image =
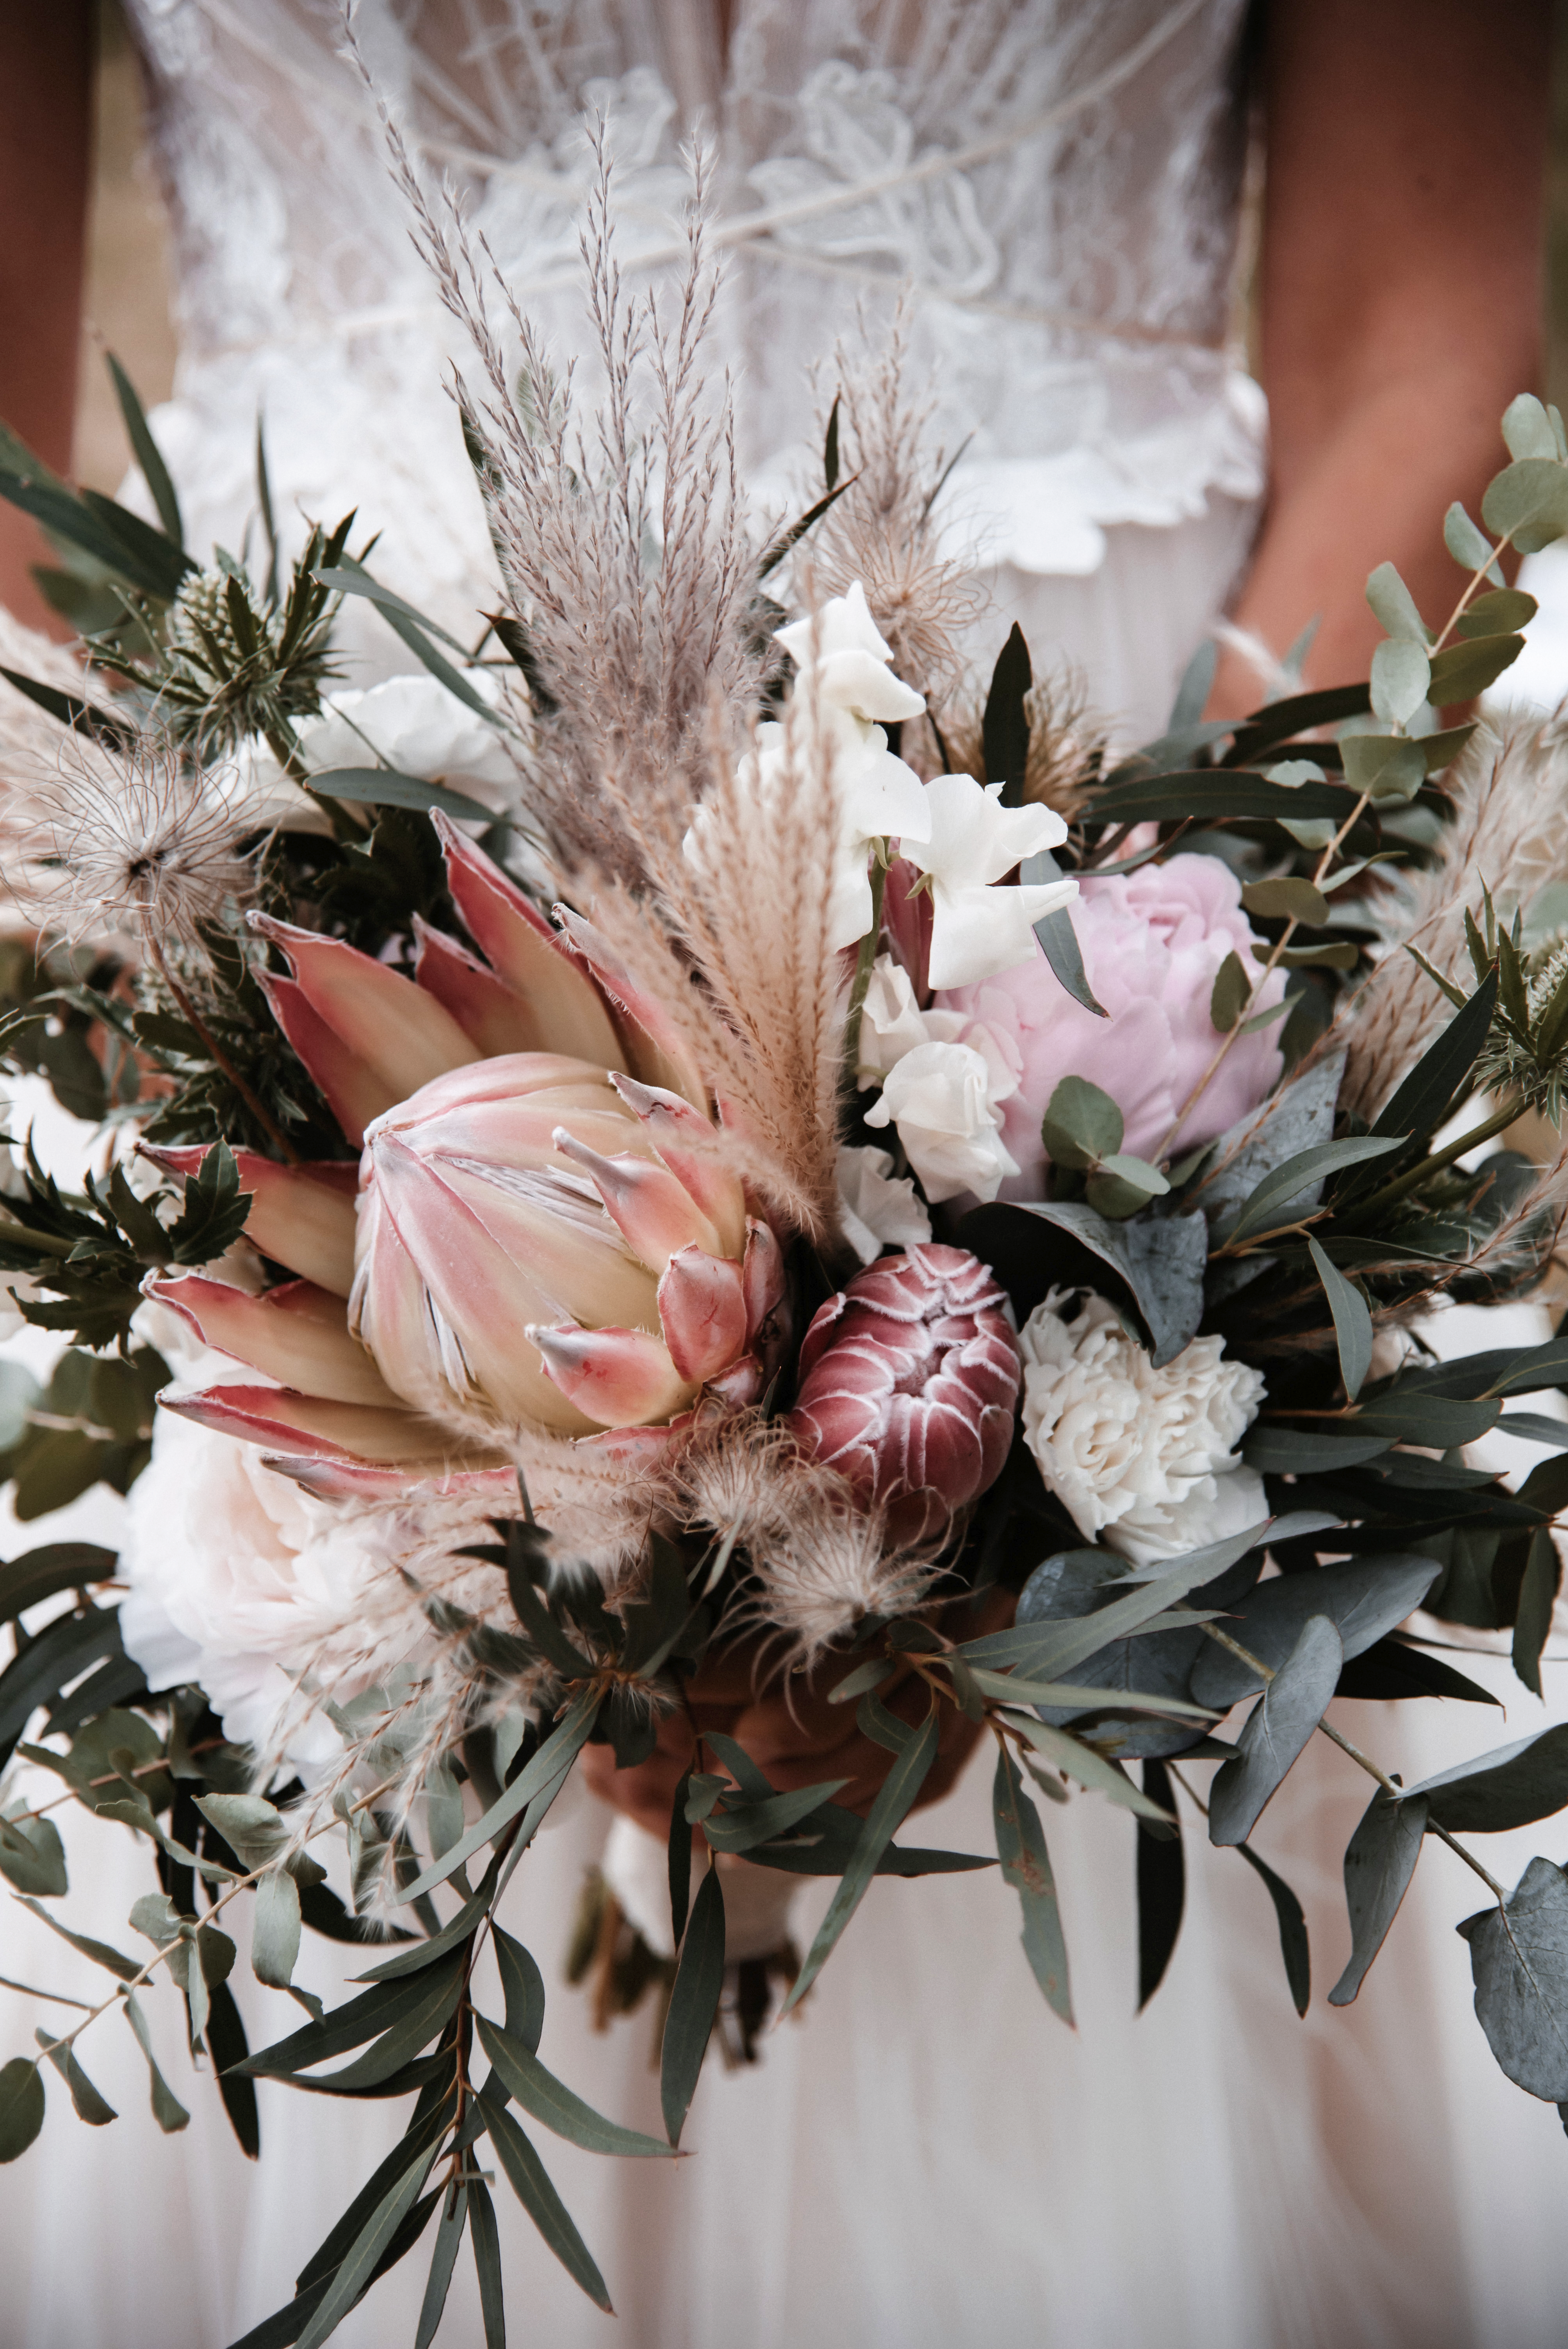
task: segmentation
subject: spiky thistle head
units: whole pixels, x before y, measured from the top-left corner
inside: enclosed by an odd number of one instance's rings
[[[234,848],[234,816],[209,774],[189,769],[167,744],[150,741],[120,755],[75,745],[63,756],[57,778],[38,794],[18,867],[5,874],[7,885],[27,917],[71,941],[125,931],[161,948],[175,945],[203,951],[203,932],[220,926],[253,888],[251,866]]]
[[[154,666],[141,672],[156,696],[162,723],[172,737],[209,758],[231,750],[248,735],[286,733],[294,719],[319,712],[324,687],[339,672],[330,655],[330,631],[339,598],[314,575],[341,561],[351,517],[328,538],[316,527],[294,565],[285,593],[259,595],[246,573],[227,564],[189,574],[169,611]]]
[[[1480,1090],[1492,1093],[1519,1092],[1521,1110],[1536,1110],[1558,1126],[1568,1097],[1568,930],[1559,932],[1521,958],[1523,1002],[1510,1010],[1502,1000],[1474,1072]]]

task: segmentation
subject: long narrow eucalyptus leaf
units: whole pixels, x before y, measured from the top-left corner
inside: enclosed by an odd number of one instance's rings
[[[726,1917],[717,1867],[711,1866],[704,1872],[680,1951],[680,1959],[666,2015],[661,2050],[661,2106],[670,2145],[677,2147],[707,2051],[724,1982]]]
[[[787,2013],[797,2004],[813,1982],[863,1897],[876,1869],[877,1861],[912,1806],[936,1755],[938,1733],[934,1713],[908,1735],[866,1817],[853,1852],[798,1977],[780,2012]]]
[[[586,1741],[597,1717],[602,1700],[598,1691],[588,1690],[580,1694],[567,1714],[498,1800],[442,1857],[399,1891],[397,1905],[406,1905],[428,1894],[499,1834],[575,1756]]]
[[[544,2241],[591,2300],[607,2313],[614,2313],[604,2281],[532,2145],[512,2116],[485,2091],[477,2095],[490,2138],[507,2178]]]

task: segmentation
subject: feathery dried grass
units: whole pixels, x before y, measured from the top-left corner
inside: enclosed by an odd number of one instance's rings
[[[1464,928],[1465,911],[1478,910],[1484,884],[1505,916],[1529,901],[1545,882],[1568,875],[1568,749],[1564,743],[1559,719],[1511,727],[1500,736],[1483,726],[1455,766],[1449,788],[1454,809],[1431,868],[1394,883],[1375,907],[1389,947],[1319,1049],[1344,1044],[1348,1057],[1340,1103],[1370,1120],[1452,1015],[1452,1007],[1402,947],[1413,943],[1443,976],[1467,987],[1472,977]]]
[[[985,605],[985,595],[968,566],[944,554],[932,511],[947,469],[944,451],[928,445],[933,400],[917,401],[907,384],[912,311],[901,296],[890,330],[874,340],[863,313],[858,320],[858,347],[836,346],[830,389],[818,386],[818,441],[825,439],[834,396],[838,397],[841,476],[853,481],[804,543],[795,566],[810,579],[810,602],[846,592],[857,580],[863,585],[872,616],[892,651],[895,671],[939,709],[955,689],[964,671],[962,639]]]
[[[769,658],[747,625],[755,568],[739,490],[728,382],[710,386],[702,367],[719,279],[703,244],[711,163],[701,146],[692,148],[687,264],[669,316],[653,293],[634,301],[623,286],[611,233],[609,159],[601,138],[583,244],[588,308],[605,387],[595,413],[578,417],[572,368],[557,378],[531,325],[512,300],[483,240],[471,240],[461,205],[449,188],[428,197],[396,127],[383,111],[396,175],[412,212],[414,239],[449,311],[468,333],[479,362],[480,388],[452,383],[477,460],[497,554],[537,667],[530,788],[562,871],[591,865],[626,882],[639,879],[627,812],[689,797],[706,771],[712,705],[737,712],[754,702]],[[490,305],[498,295],[518,354],[511,364]]]

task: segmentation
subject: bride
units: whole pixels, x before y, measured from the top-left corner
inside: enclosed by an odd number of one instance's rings
[[[829,387],[840,336],[882,342],[901,288],[912,318],[910,370],[955,462],[943,512],[994,603],[977,650],[1019,619],[1040,670],[1072,667],[1126,742],[1158,731],[1187,662],[1212,629],[1224,641],[1212,708],[1234,715],[1275,688],[1281,654],[1321,614],[1304,667],[1310,682],[1361,673],[1376,635],[1360,586],[1384,558],[1435,605],[1449,582],[1435,518],[1455,494],[1474,504],[1496,461],[1496,416],[1539,367],[1537,260],[1547,10],[1529,0],[1495,17],[1450,0],[360,0],[358,47],[425,167],[457,175],[513,293],[565,360],[582,338],[578,254],[592,116],[614,156],[617,252],[634,281],[657,283],[685,186],[679,142],[698,120],[717,138],[722,350],[738,376],[744,463],[759,504],[782,508],[810,458],[813,359]],[[1256,1878],[1205,1850],[1170,1978],[1137,2019],[1132,1835],[1075,1801],[1055,1835],[1067,1926],[1081,1988],[1076,2037],[1041,2008],[1004,1892],[880,1881],[820,1989],[752,2071],[705,2076],[689,2132],[696,2165],[602,2165],[563,2147],[561,2180],[638,2343],[932,2349],[998,2334],[1107,2349],[1155,2332],[1177,2349],[1543,2345],[1558,2338],[1553,2118],[1499,2082],[1467,2016],[1431,1879],[1356,2009],[1295,2021]],[[259,410],[280,516],[360,510],[384,578],[460,633],[494,592],[483,518],[442,381],[442,323],[387,178],[375,109],[344,55],[336,0],[130,0],[178,239],[183,348],[177,397],[154,420],[198,546],[243,536]],[[54,2130],[8,2178],[5,2229],[26,2349],[218,2342],[264,2318],[397,2124],[385,2113],[263,2089],[263,2168],[248,2172],[211,2096],[174,2143]],[[54,42],[22,24],[4,99],[35,133],[9,219],[71,216],[69,9]],[[552,1984],[545,2056],[605,2108],[645,2123],[657,2104],[643,2019],[593,2037],[585,2003]],[[42,366],[73,293],[64,256],[0,349],[0,411],[62,468],[67,370]],[[1327,1981],[1346,1936],[1336,1871],[1360,1795],[1329,1770],[1277,1806],[1277,1844],[1318,1857],[1317,1881],[1299,1881]],[[561,2344],[597,2338],[602,2323],[511,2209],[500,2212],[514,2306]],[[608,1816],[584,1800],[531,1860],[532,1909],[567,1923]],[[420,2285],[410,2262],[342,2326],[346,2345],[411,2338]],[[1255,271],[1271,438],[1266,506],[1264,400],[1233,353],[1242,269]],[[966,1779],[923,1821],[922,1838],[975,1849],[985,1792]],[[368,616],[351,643],[361,683],[397,666]],[[479,2337],[472,2279],[459,2271],[442,2337]],[[1265,201],[1249,202],[1249,105],[1262,119]],[[110,2258],[84,2262],[78,2216],[89,2199]],[[20,533],[6,540],[14,610],[30,595]],[[310,1979],[330,1993],[346,1971],[321,1943]]]

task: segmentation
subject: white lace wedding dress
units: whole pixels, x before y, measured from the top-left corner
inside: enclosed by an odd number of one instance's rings
[[[1338,1867],[1363,1784],[1331,1755],[1291,1781],[1258,1835],[1309,1906],[1318,1996],[1305,2024],[1291,2012],[1264,1888],[1236,1857],[1191,1845],[1187,1923],[1169,1979],[1140,2020],[1130,1823],[1079,1798],[1047,1820],[1075,1971],[1076,2034],[1044,2009],[1017,1944],[1016,1905],[995,1878],[878,1883],[799,2019],[770,2038],[758,2069],[704,2078],[680,2164],[608,2163],[550,2140],[546,2158],[622,2309],[618,2339],[650,2349],[946,2349],[993,2339],[1097,2349],[1156,2336],[1170,2349],[1542,2349],[1561,2339],[1564,2158],[1555,2117],[1501,2082],[1469,2016],[1464,1949],[1442,1926],[1475,1905],[1434,1853],[1357,2009],[1331,2014],[1321,1998],[1346,1954]],[[517,295],[567,357],[583,340],[576,274],[590,114],[608,119],[623,261],[634,280],[656,278],[684,186],[678,140],[698,112],[719,140],[719,238],[732,248],[720,332],[738,377],[746,466],[767,495],[809,459],[807,360],[825,359],[861,304],[875,333],[902,283],[913,287],[914,357],[960,460],[947,508],[1045,664],[1067,655],[1130,735],[1152,731],[1243,559],[1262,481],[1261,400],[1225,347],[1243,149],[1237,73],[1244,0],[738,0],[726,57],[710,0],[361,0],[356,31],[367,66],[430,164],[457,173]],[[483,523],[441,377],[442,324],[387,177],[373,107],[340,49],[335,0],[132,0],[179,234],[183,350],[177,397],[157,418],[196,545],[243,536],[260,409],[279,512],[333,519],[351,503],[377,530],[380,574],[460,631],[490,587]],[[211,2349],[267,2314],[400,2124],[397,2112],[262,2089],[264,2165],[248,2169],[209,2090],[183,2137],[157,2137],[129,2033],[91,2068],[128,2117],[98,2133],[59,2113],[5,2189],[10,2339],[40,2349]],[[583,1868],[603,1845],[606,1817],[583,1796],[538,1843],[509,1899],[552,1983],[543,2056],[602,2108],[657,2127],[645,2015],[598,2039],[557,1966]],[[576,2345],[610,2337],[501,2189],[498,2199],[514,2336]],[[341,2330],[346,2349],[411,2340],[426,2261],[417,2253]],[[919,1828],[923,1839],[986,1849],[989,1777],[983,1760]],[[1406,1709],[1364,1726],[1385,1757],[1478,1745],[1469,1721],[1438,1733]],[[478,2296],[464,2257],[441,2340],[479,2340]],[[255,2044],[292,2027],[285,1999],[240,1984]],[[118,1829],[104,1854],[121,1916],[143,1884]],[[36,1980],[67,1954],[10,1935],[4,1970]],[[301,1977],[330,1996],[351,1966],[312,1941]],[[364,615],[365,661],[397,667],[392,642]],[[70,1514],[107,1525],[101,1495]],[[806,1930],[828,1896],[801,1895]]]

